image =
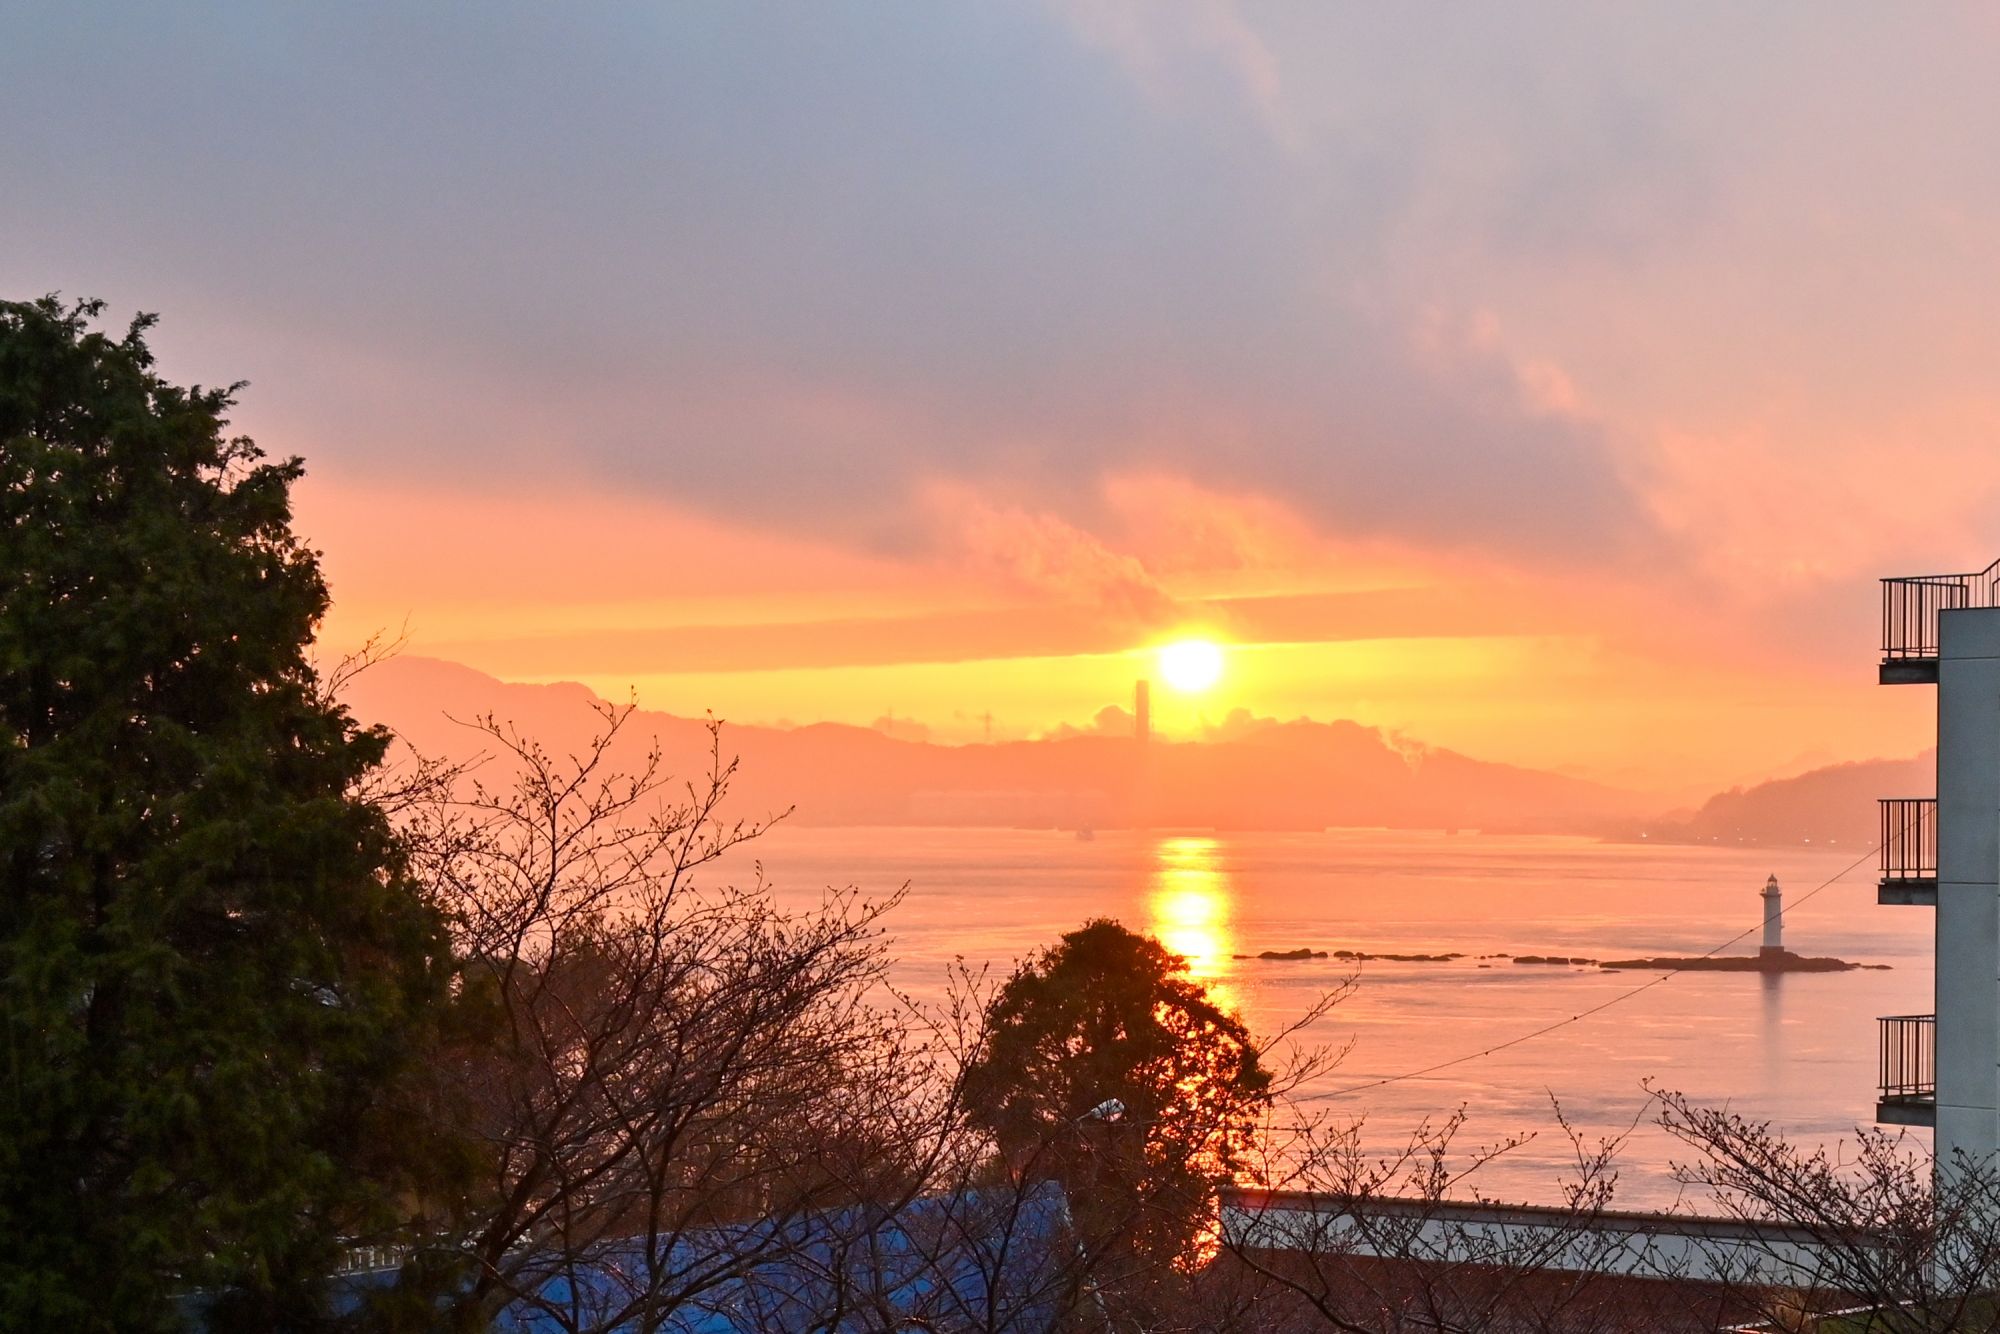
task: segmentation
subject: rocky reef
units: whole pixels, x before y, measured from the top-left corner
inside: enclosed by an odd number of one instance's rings
[[[1788,950],[1754,955],[1721,955],[1690,957],[1661,957],[1602,961],[1601,967],[1611,969],[1779,973],[1790,972],[1834,972],[1858,970],[1888,970],[1890,965],[1868,964],[1828,957],[1800,956]]]
[[[1669,956],[1608,960],[1580,956],[1495,954],[1474,956],[1478,960],[1511,960],[1514,964],[1632,970],[1778,973],[1795,972],[1812,973],[1863,970],[1888,970],[1891,965],[1862,963],[1834,958],[1802,956],[1786,950],[1752,955]],[[1469,957],[1461,953],[1374,953],[1345,949],[1329,951],[1303,946],[1292,949],[1233,955],[1234,960],[1299,961],[1330,959],[1351,962],[1450,963]],[[1478,962],[1481,969],[1492,966],[1487,962]]]
[[[1466,957],[1460,953],[1427,954],[1371,953],[1343,949],[1334,951],[1313,950],[1308,946],[1289,950],[1266,950],[1255,955],[1237,954],[1232,957],[1239,960],[1250,959],[1281,961],[1294,961],[1331,958],[1355,962],[1385,961],[1390,962],[1450,962]]]

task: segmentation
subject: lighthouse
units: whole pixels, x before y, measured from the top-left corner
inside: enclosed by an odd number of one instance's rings
[[[1762,944],[1759,953],[1761,958],[1772,958],[1783,954],[1782,931],[1782,892],[1776,877],[1771,874],[1761,892],[1764,912]]]

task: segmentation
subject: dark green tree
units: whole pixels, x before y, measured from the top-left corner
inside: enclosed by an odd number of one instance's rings
[[[329,597],[315,556],[290,530],[289,489],[303,470],[225,432],[236,388],[175,387],[156,374],[141,316],[121,338],[94,328],[100,305],[0,302],[0,1001],[0,1327],[134,1330],[166,1325],[175,1293],[231,1290],[217,1319],[267,1327],[310,1323],[312,1276],[327,1272],[342,1232],[363,1231],[388,1217],[380,1099],[442,1000],[449,959],[438,919],[413,886],[388,819],[354,792],[385,755],[386,734],[361,728],[330,699],[308,652]]]
[[[1244,1166],[1255,1145],[1258,1118],[1272,1098],[1272,1079],[1246,1026],[1187,975],[1187,962],[1153,939],[1102,918],[1072,932],[1014,973],[989,1006],[987,1041],[968,1069],[963,1090],[972,1119],[992,1133],[1012,1170],[1061,1180],[1088,1243],[1163,1260],[1183,1254],[1205,1222],[1215,1189]]]

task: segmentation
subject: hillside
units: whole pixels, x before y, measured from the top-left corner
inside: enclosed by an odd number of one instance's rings
[[[1910,759],[1848,762],[1717,794],[1686,818],[1647,826],[1642,832],[1653,840],[1775,846],[1810,842],[1867,848],[1878,839],[1878,798],[1930,795],[1935,789],[1935,750],[1930,750]]]
[[[1397,740],[1354,722],[1266,723],[1219,740],[1139,744],[1126,736],[1082,735],[985,745],[943,746],[846,725],[820,724],[794,729],[729,726],[724,747],[743,761],[736,797],[746,812],[795,806],[798,822],[823,825],[920,824],[1120,827],[1136,824],[1251,829],[1311,829],[1347,825],[1591,832],[1638,818],[1647,806],[1637,795],[1564,776],[1495,763]],[[580,746],[597,723],[591,691],[577,685],[511,685],[454,663],[402,657],[367,671],[349,687],[348,703],[365,721],[386,723],[422,753],[462,757],[477,750],[480,737],[452,720],[490,712],[560,753]],[[642,710],[627,729],[628,764],[655,742],[680,772],[701,762],[706,739],[702,721]]]

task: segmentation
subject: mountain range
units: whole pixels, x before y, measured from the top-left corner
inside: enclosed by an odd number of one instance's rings
[[[1637,794],[1563,775],[1482,760],[1408,741],[1356,722],[1280,721],[1237,716],[1211,740],[1138,742],[1130,735],[1095,731],[989,744],[944,745],[831,722],[795,728],[726,725],[722,748],[742,760],[733,794],[743,813],[792,808],[797,822],[823,825],[997,825],[1070,828],[1156,827],[1315,830],[1337,825],[1535,831],[1594,831],[1646,815],[1649,802]],[[510,684],[455,663],[401,656],[378,664],[350,682],[344,699],[362,721],[386,724],[420,753],[461,759],[493,747],[463,723],[483,714],[508,722],[557,753],[576,751],[601,724],[598,696],[579,684]],[[657,743],[667,764],[683,774],[706,761],[706,721],[636,709],[619,739],[628,766]]]
[[[1844,763],[1719,793],[1694,809],[1662,814],[1646,795],[1541,770],[1488,761],[1416,742],[1356,722],[1258,719],[1239,713],[1203,740],[1136,740],[1111,709],[1089,731],[1067,728],[1041,739],[965,745],[938,745],[885,722],[880,729],[825,722],[796,728],[726,724],[722,752],[741,761],[732,789],[738,815],[790,810],[796,822],[818,825],[972,825],[1076,828],[1157,827],[1293,830],[1364,826],[1575,833],[1653,841],[1774,846],[1805,842],[1868,846],[1875,838],[1876,798],[1930,793],[1934,783],[1934,754]],[[604,701],[581,684],[511,684],[457,663],[399,656],[378,664],[348,683],[345,700],[362,721],[385,724],[422,754],[463,760],[496,748],[466,723],[490,715],[559,754],[578,752],[602,726]],[[613,759],[630,768],[656,746],[672,771],[692,775],[708,762],[707,720],[635,708],[620,735]]]
[[[1909,759],[1881,759],[1840,763],[1714,795],[1691,813],[1669,816],[1635,831],[1654,841],[1764,845],[1809,843],[1866,848],[1879,838],[1878,798],[1924,796],[1935,793],[1936,755],[1934,748]]]

